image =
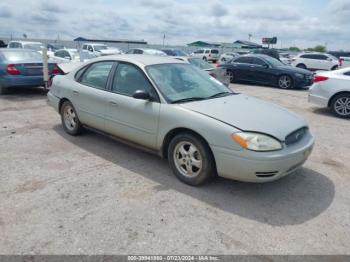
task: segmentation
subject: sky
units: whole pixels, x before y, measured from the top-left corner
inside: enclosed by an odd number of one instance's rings
[[[312,47],[319,44],[326,45],[329,50],[350,50],[350,0],[224,0],[140,0],[61,0],[57,1],[37,0],[0,0],[0,37],[8,37],[12,34],[14,38],[19,37],[25,34],[30,38],[60,39],[71,40],[79,36],[87,38],[144,40],[152,44],[162,44],[165,33],[165,44],[174,45],[181,45],[199,40],[211,42],[222,42],[231,43],[237,40],[248,40],[251,33],[251,40],[260,43],[262,37],[278,37],[277,47],[284,47],[297,46],[301,48]]]

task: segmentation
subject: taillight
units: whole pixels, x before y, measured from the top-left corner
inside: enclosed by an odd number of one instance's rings
[[[11,75],[19,75],[22,73],[15,67],[17,66],[13,64],[9,64],[8,66],[7,64],[7,68],[6,72]]]
[[[317,75],[315,75],[314,78],[314,83],[325,81],[329,79],[328,77]]]
[[[61,71],[57,65],[58,64],[55,64],[53,69],[51,73],[52,74],[57,75],[61,74]]]

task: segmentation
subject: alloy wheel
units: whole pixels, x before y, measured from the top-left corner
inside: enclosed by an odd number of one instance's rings
[[[177,169],[183,176],[192,178],[198,176],[201,171],[203,166],[203,162],[202,157],[199,151],[195,145],[190,142],[184,141],[179,143],[178,143],[175,148],[173,155],[175,165]]]
[[[291,87],[292,81],[290,77],[288,76],[281,76],[279,79],[279,87],[285,89],[287,89]]]
[[[339,97],[335,102],[334,104],[334,108],[335,112],[341,116],[350,116],[350,98],[348,97]]]
[[[76,115],[72,106],[68,105],[64,107],[63,117],[65,125],[70,131],[73,131],[76,127],[77,123],[76,119]]]

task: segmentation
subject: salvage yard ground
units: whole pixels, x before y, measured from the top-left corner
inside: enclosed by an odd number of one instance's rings
[[[350,254],[350,141],[349,137],[350,121],[333,117],[328,110],[317,108],[307,102],[307,91],[281,90],[275,88],[234,84],[233,90],[268,100],[283,106],[305,117],[316,139],[316,145],[310,158],[300,171],[276,182],[265,184],[248,184],[217,178],[213,183],[197,188],[187,186],[177,180],[164,160],[89,131],[78,137],[71,137],[63,131],[58,114],[46,104],[46,97],[41,94],[39,89],[22,90],[0,98],[0,254],[209,254]]]

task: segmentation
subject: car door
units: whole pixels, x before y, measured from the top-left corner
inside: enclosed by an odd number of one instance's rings
[[[240,80],[251,81],[252,80],[249,75],[250,73],[250,68],[252,60],[252,58],[250,57],[239,57],[232,62],[232,67],[235,75],[234,76],[234,77],[236,80]]]
[[[71,96],[72,102],[82,123],[100,130],[105,130],[105,114],[107,105],[106,101],[108,92],[107,91],[107,85],[110,78],[110,73],[114,63],[113,61],[103,61],[91,64],[77,73],[78,77],[77,82],[72,87],[72,92]]]
[[[264,83],[270,83],[272,80],[273,74],[273,70],[266,62],[259,58],[252,58],[249,75],[250,79],[252,79],[257,82]]]
[[[108,96],[106,116],[106,127],[108,132],[114,135],[144,146],[150,148],[156,148],[156,142],[160,104],[157,100],[158,96],[152,85],[142,70],[134,65],[129,63],[124,63],[120,62],[116,68],[111,86],[111,92]],[[143,90],[148,92],[155,98],[155,101],[142,100],[133,98],[133,94],[138,90]]]

